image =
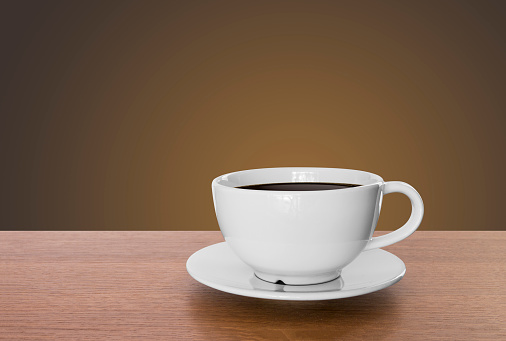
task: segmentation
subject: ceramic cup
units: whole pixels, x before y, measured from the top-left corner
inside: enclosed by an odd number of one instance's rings
[[[338,278],[342,269],[356,258],[361,252],[393,244],[411,235],[420,225],[424,210],[422,199],[416,190],[406,183],[397,181],[385,182],[380,176],[367,172],[355,170],[331,168],[283,167],[246,170],[222,175],[213,180],[212,187],[215,210],[220,229],[227,243],[237,256],[254,270],[257,277],[268,282],[301,285],[322,283]],[[372,237],[379,217],[383,195],[394,192],[404,193],[410,200],[412,207],[410,219],[399,229],[379,237]],[[313,191],[280,191],[243,189],[237,187],[246,185],[287,182],[319,182],[356,184],[361,186],[340,189]]]

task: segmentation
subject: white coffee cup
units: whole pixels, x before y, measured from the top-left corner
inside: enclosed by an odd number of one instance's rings
[[[225,174],[214,179],[212,183],[213,197],[216,215],[222,233],[227,243],[237,256],[254,270],[256,276],[268,282],[301,285],[323,283],[339,277],[342,269],[351,262],[363,251],[391,245],[411,235],[420,225],[424,211],[422,199],[414,188],[401,181],[384,182],[380,176],[368,172],[346,169],[302,167],[283,167],[246,170]],[[379,237],[372,237],[379,217],[383,195],[394,192],[404,193],[411,200],[412,210],[409,220],[399,229]],[[288,182],[312,182],[357,184],[361,186],[341,189],[310,191],[281,191],[244,189],[236,187],[251,185]]]

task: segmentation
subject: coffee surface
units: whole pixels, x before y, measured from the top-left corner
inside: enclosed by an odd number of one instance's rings
[[[238,186],[237,188],[247,189],[254,190],[289,191],[309,191],[332,190],[361,186],[356,184],[340,183],[333,183],[311,182],[290,182],[288,183],[278,183],[258,184],[242,186]]]

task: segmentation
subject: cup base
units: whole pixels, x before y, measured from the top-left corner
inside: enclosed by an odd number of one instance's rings
[[[276,284],[297,285],[306,285],[319,284],[331,281],[336,279],[341,275],[341,270],[333,271],[321,274],[310,276],[289,276],[270,274],[255,271],[255,275],[260,279],[268,282]]]

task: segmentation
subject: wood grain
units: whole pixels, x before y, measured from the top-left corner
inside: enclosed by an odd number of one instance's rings
[[[381,291],[362,296],[338,300],[310,302],[275,301],[236,296],[209,288],[193,280],[186,272],[185,262],[192,253],[207,245],[222,241],[220,232],[0,232],[0,340],[183,340],[260,340],[265,339],[286,340],[355,339],[421,340],[432,339],[451,340],[506,340],[506,232],[416,232],[406,240],[385,249],[396,254],[407,264],[407,274],[399,283]]]

